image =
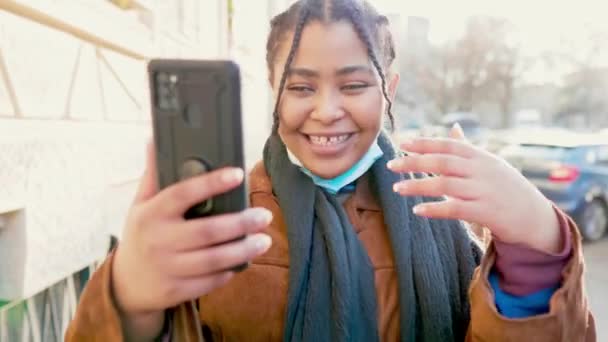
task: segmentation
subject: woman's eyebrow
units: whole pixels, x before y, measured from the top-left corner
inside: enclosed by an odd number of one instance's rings
[[[351,65],[353,66],[348,66],[341,68],[340,69],[336,71],[336,75],[339,76],[343,76],[359,72],[367,73],[369,74],[373,74],[372,70],[369,66],[365,65]]]
[[[320,74],[317,71],[305,68],[294,67],[289,69],[287,72],[287,76],[290,76],[295,75],[307,78],[318,78]]]
[[[350,66],[342,67],[335,72],[336,76],[344,76],[355,73],[361,72],[373,75],[373,71],[369,66],[365,65],[352,65]],[[287,76],[299,76],[307,78],[319,78],[320,74],[318,71],[306,68],[298,67],[291,67],[287,72]]]

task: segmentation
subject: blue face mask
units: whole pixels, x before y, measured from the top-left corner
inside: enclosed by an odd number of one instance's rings
[[[352,167],[337,177],[330,179],[324,179],[313,174],[310,170],[306,169],[300,161],[287,148],[288,157],[293,164],[299,167],[301,171],[310,177],[316,185],[321,187],[332,194],[336,194],[343,189],[352,183],[370,169],[371,167],[383,154],[376,140],[375,140],[368,150],[359,161],[355,163]]]

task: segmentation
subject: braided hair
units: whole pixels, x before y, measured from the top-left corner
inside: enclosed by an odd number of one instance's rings
[[[279,46],[285,39],[285,33],[293,31],[293,37],[288,56],[283,69],[278,89],[278,93],[273,112],[273,132],[277,131],[279,123],[279,115],[278,110],[288,73],[300,43],[302,32],[306,24],[311,21],[316,20],[326,23],[336,22],[346,20],[352,24],[361,41],[365,44],[370,59],[381,80],[382,93],[387,102],[387,113],[392,129],[394,129],[394,117],[392,113],[392,103],[387,91],[386,72],[390,67],[396,56],[394,42],[388,28],[389,22],[387,17],[379,14],[371,4],[364,0],[298,0],[284,12],[279,14],[271,20],[271,27],[266,46],[266,59],[270,81],[274,81],[274,64]]]

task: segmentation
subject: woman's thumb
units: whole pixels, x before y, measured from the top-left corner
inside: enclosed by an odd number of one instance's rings
[[[146,165],[145,170],[140,180],[139,186],[135,198],[136,203],[140,202],[145,201],[154,196],[158,191],[158,183],[157,174],[155,153],[154,144],[152,140],[150,140],[147,145],[146,152]]]

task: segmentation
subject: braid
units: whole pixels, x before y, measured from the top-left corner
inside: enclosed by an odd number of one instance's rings
[[[295,28],[294,33],[292,44],[286,61],[284,67],[279,86],[278,93],[276,101],[273,112],[273,127],[272,131],[275,133],[277,132],[279,123],[279,115],[278,111],[281,99],[289,69],[292,63],[294,58],[301,39],[302,32],[305,24],[307,20],[309,13],[308,6],[304,5],[300,10],[299,20]]]
[[[387,84],[385,74],[380,63],[379,62],[375,52],[373,44],[371,42],[370,35],[366,27],[362,26],[363,18],[360,8],[356,8],[351,21],[356,30],[363,41],[367,48],[369,57],[377,72],[381,80],[381,84],[382,92],[384,97],[387,102],[387,112],[391,126],[391,131],[394,130],[394,117],[392,113],[392,102],[389,97],[387,91]]]
[[[384,97],[387,102],[387,113],[391,126],[391,131],[394,130],[395,123],[394,121],[394,117],[392,113],[392,102],[387,92],[387,85],[386,78],[378,61],[374,53],[370,51],[370,57],[381,79],[381,83],[382,91]]]

